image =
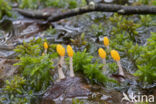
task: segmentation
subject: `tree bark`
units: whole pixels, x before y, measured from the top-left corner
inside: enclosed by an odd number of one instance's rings
[[[29,10],[24,10],[17,8],[13,8],[13,10],[18,12],[20,14],[26,17],[36,19],[47,19],[50,15],[51,14],[40,12],[42,11],[38,12],[40,11],[35,11],[31,10],[33,11]]]
[[[90,12],[96,12],[94,11],[99,12],[117,12],[117,13],[126,15],[127,13],[127,15],[134,14],[156,14],[156,6],[149,6],[151,7],[147,6],[125,6],[121,5],[105,4],[95,4],[95,6],[93,6],[89,5],[84,7],[78,8],[71,10],[68,11],[58,15],[53,16],[55,15],[53,15],[48,18],[48,22],[52,22],[60,20],[65,18],[74,16]]]
[[[16,11],[25,16],[31,18],[40,19],[44,19],[49,22],[53,22],[58,21],[62,19],[68,18],[73,16],[80,15],[85,13],[94,12],[114,12],[125,15],[138,14],[156,14],[156,6],[126,6],[122,5],[108,4],[92,4],[90,5],[89,3],[89,5],[82,7],[69,10],[65,11],[67,12],[59,13],[55,13],[49,14],[51,15],[41,12],[36,12],[38,13],[18,9],[15,9]]]

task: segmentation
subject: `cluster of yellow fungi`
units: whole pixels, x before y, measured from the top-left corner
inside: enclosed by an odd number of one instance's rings
[[[60,56],[60,61],[58,67],[59,80],[60,79],[64,79],[65,77],[64,73],[63,72],[62,67],[64,63],[65,49],[62,45],[58,44],[56,48],[57,52]],[[73,57],[72,59],[74,52],[71,46],[69,45],[67,45],[67,53],[70,58],[69,62],[70,64],[70,77],[74,77],[75,75],[74,76],[73,65]]]
[[[62,45],[58,44],[56,47],[56,50],[60,57],[58,67],[58,72],[59,80],[62,79],[66,78],[65,77],[64,73],[63,72],[62,68],[64,64],[65,49]],[[72,59],[74,52],[71,46],[69,45],[67,45],[67,53],[70,58],[69,62],[70,66],[70,77],[74,77],[75,75],[74,76],[73,63],[73,57]],[[48,54],[47,53],[48,47],[48,43],[46,42],[44,42],[43,45],[44,49],[44,53],[42,55]]]
[[[65,77],[64,73],[63,72],[62,67],[64,63],[65,52],[65,48],[61,45],[59,43],[56,47],[56,50],[60,57],[58,67],[58,71],[59,79],[64,79]],[[70,59],[69,61],[70,67],[70,77],[74,77],[75,76],[73,68],[73,56],[74,52],[71,46],[69,45],[67,45],[67,53]],[[112,58],[116,61],[119,68],[119,74],[123,76],[124,76],[124,73],[122,67],[120,63],[120,56],[118,52],[119,51],[113,50],[112,49],[110,53]],[[104,74],[106,71],[106,53],[104,49],[103,48],[99,48],[98,51],[99,55],[102,59],[104,65],[103,70]],[[109,49],[109,41],[108,37],[104,37],[104,45],[107,49],[108,51]],[[46,54],[48,49],[48,45],[47,42],[44,42],[44,53],[42,54]]]
[[[116,61],[119,68],[119,74],[123,76],[124,76],[124,74],[120,61],[120,56],[118,52],[119,51],[113,50],[112,49],[110,53],[112,58]],[[100,57],[102,58],[104,66],[103,69],[104,73],[106,70],[106,66],[105,68],[106,64],[106,53],[104,49],[100,48],[99,48],[98,52]],[[104,45],[107,49],[108,51],[109,49],[109,41],[108,37],[104,37]]]

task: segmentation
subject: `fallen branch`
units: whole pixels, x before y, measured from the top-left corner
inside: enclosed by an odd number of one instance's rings
[[[61,11],[61,9],[57,8],[47,8],[40,10],[25,10],[17,8],[13,8],[13,11],[16,11],[20,14],[26,17],[36,19],[42,19],[47,20],[47,18],[51,16],[53,14],[59,14]]]
[[[48,21],[48,22],[52,22],[59,21],[59,20],[74,16],[79,15],[86,13],[93,12],[114,12],[125,15],[136,14],[156,14],[156,6],[127,6],[111,4],[94,4],[93,2],[88,5],[80,8],[78,8],[72,9],[62,13],[58,13],[57,11],[50,14],[49,13],[39,12],[27,11],[25,10],[15,9],[16,11],[25,16],[31,18],[40,19],[44,19]]]
[[[34,11],[28,10],[24,10],[17,8],[13,8],[14,11],[16,11],[22,15],[29,18],[38,19],[46,19],[51,15],[45,12],[43,13],[44,12]]]
[[[102,12],[116,12],[120,14],[128,14],[126,15],[135,14],[156,14],[156,6],[125,6],[121,5],[107,4],[92,4],[87,6],[79,8],[78,8],[71,10],[68,11],[64,13],[57,15],[53,16],[55,15],[53,15],[48,18],[48,22],[52,22],[60,20],[65,18],[74,16],[90,12],[95,12],[93,11]]]

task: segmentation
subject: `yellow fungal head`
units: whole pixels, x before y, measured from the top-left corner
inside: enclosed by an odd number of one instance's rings
[[[65,50],[63,46],[59,44],[58,44],[56,48],[57,52],[60,56],[65,56]]]
[[[74,52],[71,46],[69,44],[67,47],[67,52],[69,57],[73,57]]]
[[[118,52],[119,51],[113,50],[111,50],[111,54],[112,58],[116,61],[119,61],[120,60],[120,56]]]
[[[98,52],[100,57],[103,59],[106,58],[106,52],[101,48],[99,48]]]
[[[107,46],[109,46],[109,41],[108,37],[104,37],[104,41],[103,39],[104,43],[104,45]]]
[[[44,49],[48,49],[48,43],[46,42],[44,42]]]

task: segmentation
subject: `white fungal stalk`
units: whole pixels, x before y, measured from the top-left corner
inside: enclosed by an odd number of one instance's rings
[[[102,60],[104,65],[103,68],[103,73],[106,73],[106,59],[105,58]]]
[[[75,75],[74,76],[73,65],[73,59],[74,58],[70,57],[70,77],[74,77]]]
[[[109,46],[105,47],[108,49],[106,50],[109,50]]]
[[[58,64],[58,71],[59,79],[64,79],[65,77],[65,76],[62,70],[62,67],[64,63],[64,56],[61,56],[60,61],[59,65],[60,64],[59,66]]]
[[[47,53],[47,49],[45,49],[44,52],[45,55]]]
[[[120,75],[124,76],[124,74],[120,61],[117,61],[117,64],[119,68],[119,73]]]

